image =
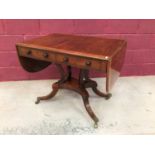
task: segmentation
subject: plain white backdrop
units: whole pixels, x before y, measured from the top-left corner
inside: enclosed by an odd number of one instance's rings
[[[148,19],[155,18],[155,1],[151,0],[111,0],[50,0],[24,0],[6,0],[0,2],[0,18],[3,19],[54,19],[121,19]],[[122,155],[133,155],[146,154],[148,155],[155,154],[155,140],[154,136],[89,136],[35,136],[6,136],[2,135],[4,136],[0,136],[0,154],[3,155],[7,154],[18,155],[32,155],[57,155],[61,154],[65,155],[83,155],[81,154],[90,155],[105,155],[109,154]]]
[[[40,19],[44,18],[51,19],[58,19],[56,18],[63,19],[67,19],[90,18],[88,19],[97,18],[95,19],[103,18],[110,19],[108,18],[116,19],[120,18],[121,19],[138,19],[153,18],[155,17],[154,0],[11,0],[13,1],[7,0],[0,0],[0,18],[17,18],[21,19],[26,18],[33,19],[35,18]]]

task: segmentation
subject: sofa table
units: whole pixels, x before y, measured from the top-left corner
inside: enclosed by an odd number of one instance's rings
[[[57,82],[52,85],[53,90],[47,96],[37,97],[36,104],[37,104],[42,100],[46,100],[51,98],[55,96],[59,89],[67,89],[75,91],[81,95],[84,103],[85,108],[91,118],[94,122],[94,127],[98,127],[98,122],[99,120],[91,108],[88,100],[89,96],[88,92],[87,92],[86,88],[90,88],[98,95],[105,98],[105,99],[109,99],[111,96],[110,90],[118,77],[123,64],[127,42],[123,40],[115,39],[109,39],[98,37],[85,36],[62,34],[52,34],[50,35],[44,36],[34,39],[29,40],[16,44],[16,47],[20,62],[22,66],[26,71],[31,72],[36,72],[41,70],[52,64],[52,63],[56,65],[60,73],[61,77]],[[95,70],[100,71],[105,73],[106,77],[105,92],[101,92],[97,87],[97,83],[89,78],[89,70]],[[72,77],[72,67],[80,68],[79,76],[77,79]],[[64,71],[64,67],[61,66],[65,64],[67,69],[68,70]]]

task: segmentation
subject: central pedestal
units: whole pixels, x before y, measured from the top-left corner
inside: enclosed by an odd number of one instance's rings
[[[57,93],[59,89],[67,89],[72,90],[80,94],[82,97],[84,104],[85,108],[89,115],[92,119],[94,122],[94,127],[97,128],[98,126],[99,119],[97,117],[94,113],[91,107],[90,106],[88,98],[89,98],[89,95],[86,89],[87,88],[92,88],[93,91],[98,95],[102,97],[105,97],[105,99],[109,99],[111,96],[111,94],[105,94],[98,90],[97,87],[97,83],[89,78],[89,70],[83,69],[81,69],[79,75],[79,79],[72,78],[72,75],[71,66],[67,66],[67,73],[64,72],[63,68],[60,64],[56,64],[56,65],[59,70],[61,77],[61,79],[57,82],[52,85],[53,90],[52,91],[51,93],[45,96],[39,97],[37,97],[37,101],[34,103],[38,104],[40,101],[41,100],[47,100],[55,96]]]

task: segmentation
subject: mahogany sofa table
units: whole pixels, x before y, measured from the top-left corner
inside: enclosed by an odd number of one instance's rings
[[[88,92],[87,92],[86,88],[91,88],[98,95],[108,100],[111,96],[110,91],[117,78],[118,77],[123,64],[127,42],[123,40],[115,39],[108,39],[97,37],[84,36],[61,34],[50,34],[52,35],[44,36],[30,40],[19,43],[16,44],[17,51],[19,58],[21,64],[26,71],[31,72],[36,72],[42,70],[48,66],[52,63],[56,65],[59,71],[61,76],[60,80],[52,85],[53,91],[46,96],[37,97],[36,104],[37,104],[42,100],[46,100],[51,98],[55,96],[59,89],[69,89],[75,91],[81,95],[84,103],[85,108],[89,115],[95,123],[94,126],[97,127],[99,120],[91,108],[88,100],[89,96]],[[97,83],[89,78],[89,69],[100,71],[106,73],[106,86],[105,84],[106,91],[103,93],[97,89]],[[80,78],[76,79],[72,77],[72,67],[76,67],[80,69],[79,77]],[[66,64],[67,70],[66,73],[62,65]]]

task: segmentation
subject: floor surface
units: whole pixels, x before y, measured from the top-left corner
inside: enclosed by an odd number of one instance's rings
[[[123,77],[119,78],[114,87],[112,91],[113,96],[109,100],[105,100],[104,98],[96,96],[89,88],[90,96],[89,100],[92,108],[100,120],[98,129],[93,129],[93,123],[86,112],[82,101],[81,96],[74,92],[67,90],[60,90],[54,98],[47,101],[42,101],[37,105],[34,104],[36,97],[48,94],[51,90],[51,84],[57,80],[43,80],[29,81],[7,82],[0,82],[0,134],[155,134],[155,76],[145,76],[141,77]],[[97,81],[101,90],[103,90],[104,84],[103,85],[104,79],[102,78],[96,78],[95,80]]]

